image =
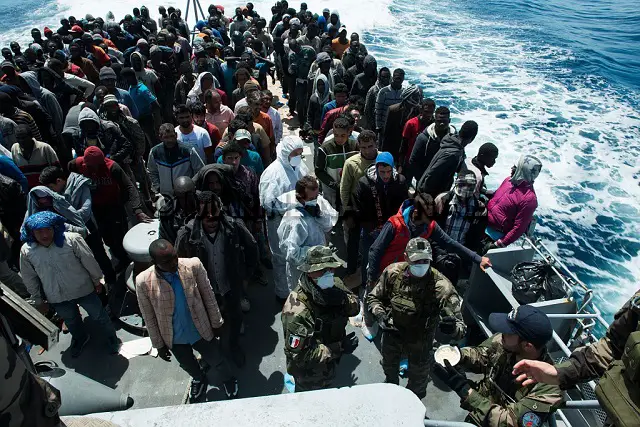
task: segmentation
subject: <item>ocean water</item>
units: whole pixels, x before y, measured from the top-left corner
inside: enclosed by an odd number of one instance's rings
[[[505,178],[521,153],[532,153],[544,161],[543,171],[535,185],[539,200],[537,232],[560,255],[575,273],[594,290],[608,318],[638,288],[640,239],[639,213],[640,189],[638,183],[640,144],[640,13],[636,0],[600,0],[596,2],[573,0],[458,0],[441,1],[421,0],[330,0],[307,2],[312,10],[319,12],[322,8],[338,9],[349,31],[358,31],[380,65],[405,68],[409,80],[422,86],[425,93],[441,105],[449,106],[456,126],[471,118],[480,124],[479,136],[466,152],[471,157],[483,142],[493,142],[500,148],[500,155],[488,179],[489,185],[495,187]],[[0,47],[15,39],[27,42],[32,26],[57,28],[60,17],[72,14],[78,18],[88,13],[101,17],[111,9],[119,20],[134,7],[135,2],[116,0],[98,3],[87,0],[0,0]],[[159,4],[179,6],[185,11],[186,2],[152,0],[144,3],[155,16]],[[272,1],[253,1],[258,11],[269,17]],[[224,4],[229,11],[237,4]],[[298,7],[300,3],[291,1],[291,6]]]

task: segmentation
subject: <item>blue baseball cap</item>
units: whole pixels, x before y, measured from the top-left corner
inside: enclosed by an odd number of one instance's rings
[[[495,332],[519,335],[518,336],[522,339],[531,343],[538,348],[545,346],[548,341],[552,338],[553,330],[550,320],[545,313],[536,307],[529,305],[522,305],[507,313],[492,313],[489,317],[489,325]]]

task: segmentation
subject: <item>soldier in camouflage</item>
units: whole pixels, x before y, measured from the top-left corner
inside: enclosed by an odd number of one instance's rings
[[[447,360],[444,367],[435,362],[432,373],[461,397],[461,407],[469,411],[466,421],[479,426],[494,427],[540,427],[563,402],[563,396],[558,386],[538,384],[531,386],[523,386],[516,382],[512,372],[515,362],[526,358],[545,361],[551,361],[546,349],[546,343],[551,339],[553,331],[550,321],[542,311],[535,307],[523,304],[509,313],[492,313],[489,317],[489,327],[498,333],[487,339],[480,346],[461,348],[461,362],[456,366],[452,366]],[[477,383],[470,384],[461,368],[475,373],[484,374],[484,378]]]
[[[383,332],[382,343],[382,364],[387,383],[399,384],[399,363],[403,352],[408,354],[409,367],[407,388],[414,392],[421,399],[425,397],[429,375],[430,363],[429,358],[437,325],[440,324],[440,331],[456,340],[462,338],[467,331],[460,312],[461,301],[451,282],[435,269],[430,267],[432,260],[431,247],[427,239],[418,237],[410,240],[405,249],[405,262],[391,264],[385,269],[376,285],[366,298],[371,313],[376,317]]]
[[[616,314],[605,335],[592,345],[577,348],[566,361],[554,366],[550,360],[521,360],[514,367],[513,374],[518,376],[516,380],[524,385],[531,385],[537,382],[557,385],[564,390],[581,383],[600,378],[599,386],[604,385],[604,379],[612,377],[621,366],[627,370],[623,359],[633,354],[633,350],[639,340],[635,338],[640,330],[640,289],[630,298]],[[633,379],[629,380],[623,377],[620,386],[627,389],[628,396],[636,396],[636,401],[630,400],[623,403],[621,397],[615,395],[607,396],[609,389],[602,389],[603,396],[596,394],[609,418],[607,424],[612,423],[616,425],[637,425],[638,403],[637,397],[640,393],[640,383]],[[617,409],[614,414],[601,400],[603,397],[613,401]],[[630,410],[637,415],[625,420],[624,406],[635,407]],[[627,369],[631,372],[637,369]]]
[[[282,319],[285,341],[285,354],[287,362],[287,372],[295,378],[295,392],[320,389],[329,387],[335,375],[336,364],[343,354],[351,354],[359,344],[354,332],[347,335],[345,329],[349,318],[359,313],[359,302],[357,297],[345,287],[341,280],[333,275],[334,270],[345,265],[343,261],[334,254],[330,248],[323,246],[314,246],[307,251],[305,262],[297,268],[303,272],[296,287],[287,298],[282,311]]]

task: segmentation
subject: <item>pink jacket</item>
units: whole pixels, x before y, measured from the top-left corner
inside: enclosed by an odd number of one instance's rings
[[[517,187],[513,185],[508,177],[503,182],[494,195],[488,204],[488,225],[493,228],[504,233],[504,237],[500,240],[498,246],[507,246],[512,243],[525,233],[532,219],[537,206],[537,197],[533,187],[530,183],[524,182],[520,183]]]

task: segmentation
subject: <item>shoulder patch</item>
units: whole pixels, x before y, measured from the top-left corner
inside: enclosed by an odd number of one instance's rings
[[[295,349],[299,347],[302,341],[301,337],[300,336],[291,334],[289,338],[289,346],[291,349]]]
[[[526,412],[526,413],[522,415],[520,425],[521,423],[521,427],[539,427],[542,423],[541,417],[534,412]]]

